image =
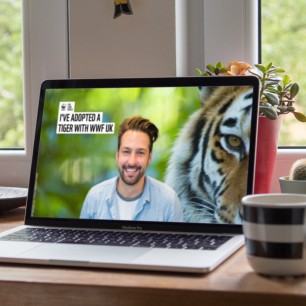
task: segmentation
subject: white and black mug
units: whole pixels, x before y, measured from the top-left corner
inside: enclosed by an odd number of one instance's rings
[[[257,194],[243,197],[242,201],[243,207],[243,230],[245,237],[246,249],[248,261],[255,272],[266,275],[275,276],[297,276],[306,274],[306,195],[296,194]]]

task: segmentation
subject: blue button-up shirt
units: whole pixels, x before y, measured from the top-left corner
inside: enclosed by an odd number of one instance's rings
[[[173,189],[164,183],[150,177],[146,176],[144,190],[138,201],[132,220],[151,221],[158,221],[179,222],[183,221],[183,216],[181,204],[176,194]],[[88,219],[98,219],[119,220],[118,196],[117,194],[116,187],[118,178],[116,177],[98,184],[91,188],[86,197],[82,208],[80,217]]]

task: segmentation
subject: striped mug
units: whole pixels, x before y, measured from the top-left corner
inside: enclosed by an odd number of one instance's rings
[[[249,195],[242,198],[243,212],[243,232],[245,236],[245,240],[247,256],[249,262],[254,271],[260,274],[274,276],[297,276],[306,274],[306,215],[305,211],[306,205],[306,195],[296,194],[257,194],[255,195]]]

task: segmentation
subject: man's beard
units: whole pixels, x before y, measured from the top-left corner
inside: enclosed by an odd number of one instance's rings
[[[132,186],[135,185],[141,180],[145,173],[145,169],[144,171],[141,167],[135,166],[123,166],[119,171],[120,177],[125,184],[128,185]]]

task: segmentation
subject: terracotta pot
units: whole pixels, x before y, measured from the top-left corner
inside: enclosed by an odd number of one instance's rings
[[[255,194],[264,193],[269,193],[270,191],[271,184],[274,168],[277,151],[281,122],[281,117],[278,117],[278,119],[274,120],[269,119],[264,116],[259,116],[257,141],[256,160],[255,177],[254,192]]]

